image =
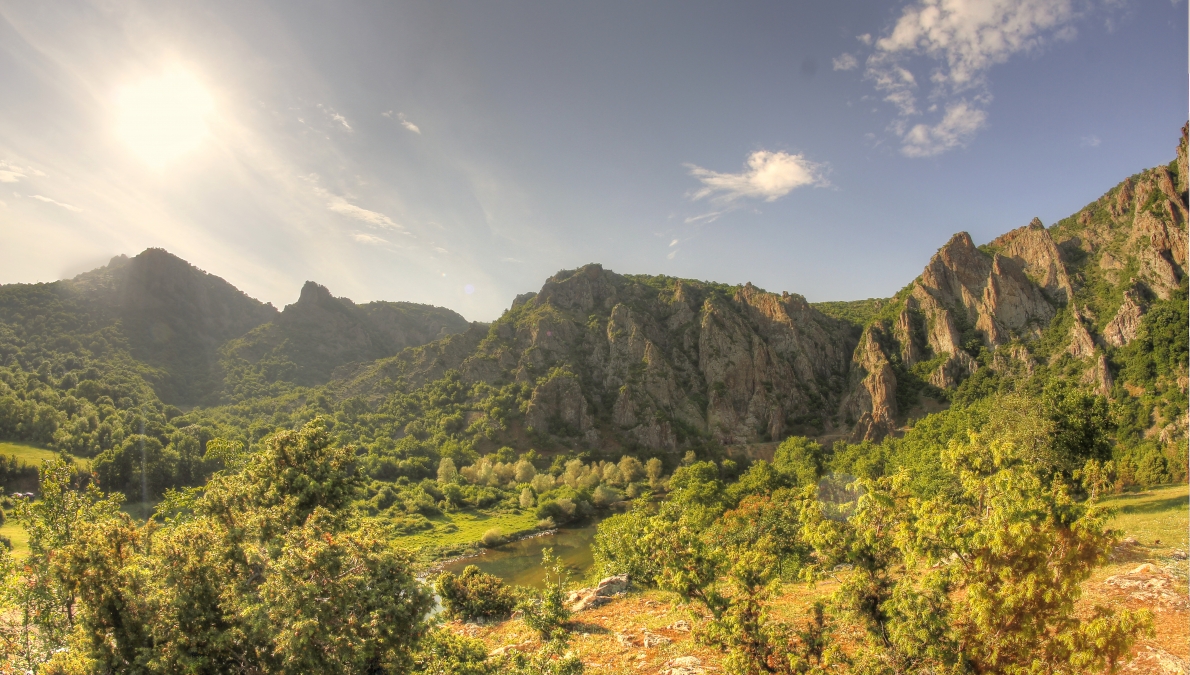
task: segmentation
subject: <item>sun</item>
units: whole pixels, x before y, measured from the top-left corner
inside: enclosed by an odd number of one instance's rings
[[[132,152],[153,168],[162,168],[199,147],[209,135],[207,119],[214,107],[212,98],[198,79],[185,71],[174,71],[129,85],[119,90],[116,97],[117,133]]]

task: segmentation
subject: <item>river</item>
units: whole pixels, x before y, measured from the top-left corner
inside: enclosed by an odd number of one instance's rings
[[[509,584],[539,588],[543,585],[545,573],[540,564],[542,552],[545,548],[552,548],[554,554],[560,558],[570,571],[572,579],[580,578],[590,570],[593,562],[591,547],[596,530],[597,521],[589,521],[586,526],[559,529],[552,533],[527,538],[484,551],[478,556],[455,560],[443,566],[443,570],[459,574],[467,565],[476,565],[484,572],[497,576]]]

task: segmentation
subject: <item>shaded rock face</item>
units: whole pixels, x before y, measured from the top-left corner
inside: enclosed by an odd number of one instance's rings
[[[520,298],[507,315],[495,323],[480,348],[459,366],[468,381],[532,383],[536,391],[554,379],[550,369],[564,368],[567,373],[567,406],[584,400],[591,427],[563,425],[576,440],[594,438],[661,449],[676,449],[686,441],[710,437],[726,445],[784,438],[800,417],[829,417],[846,385],[849,358],[856,340],[853,326],[820,314],[800,296],[768,293],[749,285],[727,288],[683,280],[621,276],[594,264],[552,276],[535,296]],[[534,428],[553,412],[534,414]]]
[[[852,361],[851,391],[840,408],[846,419],[856,419],[851,436],[853,442],[868,440],[876,441],[891,433],[895,426],[895,419],[898,413],[895,395],[897,383],[895,374],[881,344],[882,335],[874,326],[870,326],[863,334]]]

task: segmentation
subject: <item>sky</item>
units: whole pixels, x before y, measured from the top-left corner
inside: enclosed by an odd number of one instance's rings
[[[277,307],[295,302],[306,279],[356,301],[404,300],[450,307],[471,320],[495,320],[517,294],[538,289],[555,272],[594,262],[621,273],[663,274],[800,293],[813,302],[889,296],[913,279],[954,232],[968,231],[979,244],[1039,217],[1047,225],[1074,213],[1129,175],[1173,159],[1180,128],[1188,119],[1187,3],[1179,0],[959,0],[727,2],[361,1],[0,0],[0,283],[54,281],[104,264],[112,256],[161,247]]]

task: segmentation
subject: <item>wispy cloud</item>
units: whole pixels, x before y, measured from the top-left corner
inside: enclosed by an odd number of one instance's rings
[[[385,214],[375,211],[368,210],[351,203],[342,197],[332,194],[320,188],[316,188],[316,193],[327,198],[327,209],[331,211],[354,219],[374,227],[393,230],[404,234],[408,234],[405,228],[398,224]]]
[[[398,117],[401,124],[404,128],[414,133],[421,134],[419,127],[406,119],[405,115],[399,112]]]
[[[858,65],[858,60],[855,55],[848,53],[844,53],[832,60],[833,69],[837,71],[847,71],[855,69]]]
[[[739,173],[721,173],[691,164],[686,165],[690,173],[702,183],[703,187],[692,193],[691,197],[696,201],[710,196],[713,202],[727,204],[745,198],[762,199],[769,203],[784,196],[796,188],[808,185],[823,186],[828,184],[825,178],[825,166],[808,160],[801,154],[790,154],[782,151],[774,152],[759,149],[747,158],[747,168]]]
[[[32,167],[23,167],[9,163],[4,161],[0,161],[0,183],[15,183],[30,176],[45,176],[45,173]]]
[[[354,240],[360,243],[371,245],[384,245],[390,243],[385,239],[371,234],[358,232],[351,235]]]
[[[391,119],[397,119],[403,128],[415,133],[421,134],[420,128],[415,124],[409,121],[404,114],[399,112],[394,114],[394,111],[390,110],[383,113],[382,116]]]
[[[934,156],[964,145],[986,122],[986,112],[966,101],[962,101],[948,105],[941,121],[934,125],[916,124],[902,135],[902,153],[910,157],[925,157]]]
[[[82,212],[84,209],[37,194],[29,196],[33,199],[41,201],[46,203],[53,204],[72,212]]]
[[[321,110],[334,122],[340,125],[347,131],[353,131],[353,128],[344,116],[333,109],[318,103],[317,107]],[[300,117],[298,121],[303,121]]]
[[[1101,140],[1098,136],[1094,135],[1088,135],[1090,136],[1085,136],[1080,139],[1080,145],[1084,147],[1097,147],[1101,144]]]
[[[1073,22],[1081,15],[1075,0],[915,0],[905,7],[891,29],[875,40],[871,35],[858,36],[860,43],[874,47],[865,62],[864,75],[896,110],[898,117],[889,128],[901,138],[903,155],[924,158],[964,146],[987,122],[986,110],[992,99],[987,76],[990,69],[1021,53],[1033,53],[1053,41],[1071,40],[1077,35]],[[922,81],[929,84],[925,105],[920,103]],[[928,73],[912,69],[920,67],[922,56],[929,65]],[[918,116],[933,116],[935,121],[913,121]],[[847,64],[836,59],[836,67]]]

